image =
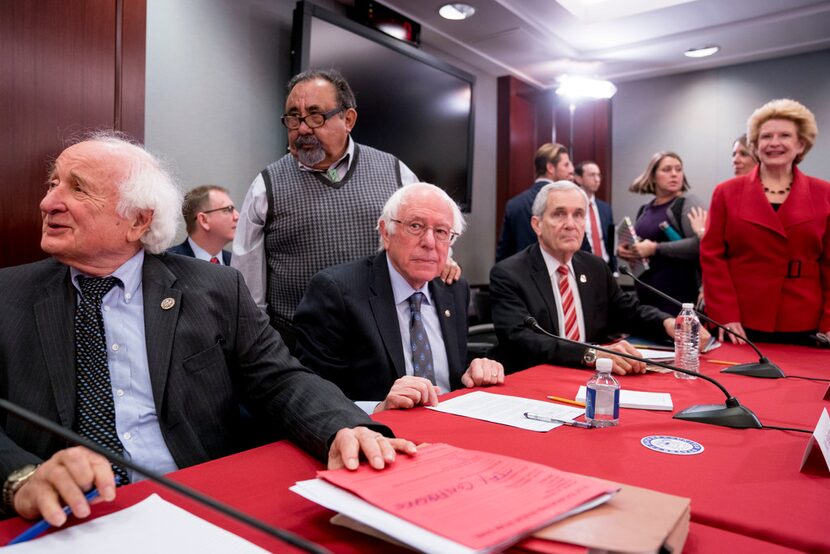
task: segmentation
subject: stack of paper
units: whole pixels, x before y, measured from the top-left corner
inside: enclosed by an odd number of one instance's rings
[[[670,393],[661,393],[627,390],[620,390],[620,407],[649,410],[668,411],[673,410],[673,404]],[[586,386],[581,386],[577,394],[576,400],[582,402],[586,402]]]
[[[341,470],[318,472],[319,479],[299,482],[291,490],[315,502],[345,515],[412,547],[426,552],[453,553],[491,552],[501,550],[525,536],[554,522],[598,505],[610,499],[617,489],[612,485],[538,464],[500,455],[462,449],[444,444],[433,444],[420,448],[415,457],[399,456],[395,464],[380,472],[363,465],[356,471]]]

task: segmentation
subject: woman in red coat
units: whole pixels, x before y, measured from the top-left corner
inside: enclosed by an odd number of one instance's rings
[[[701,242],[701,259],[706,305],[710,316],[738,333],[759,341],[810,344],[809,334],[830,331],[830,183],[805,175],[798,170],[797,165],[814,144],[817,132],[814,115],[805,107],[794,100],[782,99],[769,102],[754,112],[747,122],[750,146],[761,162],[748,174],[720,183],[713,193],[707,229]]]

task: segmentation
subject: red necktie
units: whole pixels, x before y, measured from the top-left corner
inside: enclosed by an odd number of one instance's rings
[[[561,264],[556,271],[559,273],[559,289],[563,312],[565,332],[565,338],[572,340],[578,341],[580,337],[574,299],[569,283],[568,276],[569,270],[567,266]]]
[[[602,258],[603,255],[600,228],[593,202],[589,203],[589,213],[591,220],[591,225],[592,249],[594,254]]]
[[[210,258],[210,263],[216,264],[220,264],[220,263],[217,257],[216,258],[215,256]]]

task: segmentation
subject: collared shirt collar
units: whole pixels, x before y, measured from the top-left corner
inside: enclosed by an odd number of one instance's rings
[[[318,169],[307,166],[297,161],[300,172],[301,171],[317,173],[326,173],[330,170],[334,169],[338,171],[339,174],[343,175],[348,171],[352,158],[353,160],[354,147],[354,143],[349,133],[347,140],[347,146],[345,154],[325,169]],[[345,169],[342,173],[338,170],[342,164],[345,164]]]
[[[137,290],[141,286],[142,280],[142,272],[144,257],[144,251],[142,247],[136,254],[120,266],[110,275],[119,279],[127,298],[134,296]],[[78,276],[87,275],[71,266],[70,273],[73,285],[80,293],[80,288],[77,281]]]
[[[408,301],[409,297],[416,292],[422,292],[425,296],[425,302],[431,305],[431,297],[429,291],[429,283],[427,282],[419,289],[414,289],[396,269],[393,265],[387,254],[386,258],[393,292],[395,306],[404,301]]]
[[[552,277],[556,276],[558,280],[557,270],[562,265],[566,265],[568,268],[571,275],[574,275],[574,270],[572,264],[572,258],[565,264],[563,264],[553,256],[550,254],[540,245],[540,250],[548,272],[549,276]]]
[[[194,257],[202,260],[209,261],[213,257],[217,257],[220,263],[224,266],[221,254],[221,247],[218,253],[212,254],[208,252],[202,248],[192,240],[190,236],[188,236],[187,240],[192,249],[194,253]]]

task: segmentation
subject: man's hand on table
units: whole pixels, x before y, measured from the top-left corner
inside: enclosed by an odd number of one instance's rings
[[[339,430],[329,450],[327,469],[340,469],[344,467],[351,470],[357,469],[359,465],[359,458],[361,454],[365,457],[374,469],[383,469],[387,464],[391,464],[395,461],[397,452],[402,452],[408,455],[415,455],[417,451],[415,444],[405,439],[397,438],[388,438],[377,432],[362,426],[352,428],[346,428]]]

